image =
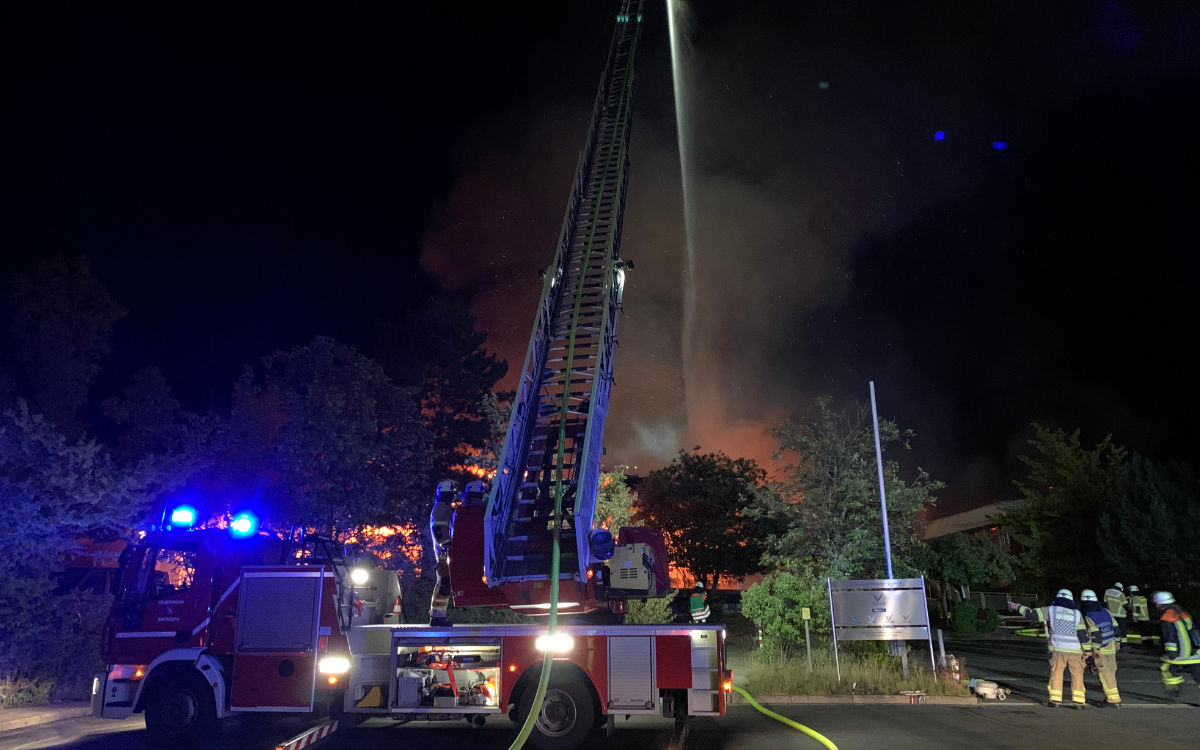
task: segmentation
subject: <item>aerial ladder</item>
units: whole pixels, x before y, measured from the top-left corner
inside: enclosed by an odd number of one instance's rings
[[[585,609],[595,571],[588,543],[593,527],[600,472],[603,436],[613,379],[613,364],[626,270],[633,266],[619,254],[629,170],[629,147],[635,55],[642,24],[642,0],[624,0],[620,7],[606,65],[599,85],[588,135],[576,169],[553,261],[544,273],[542,292],[500,459],[483,515],[483,579],[498,602],[497,588],[510,606],[537,606],[549,601],[555,524],[562,538],[560,576],[562,597]]]

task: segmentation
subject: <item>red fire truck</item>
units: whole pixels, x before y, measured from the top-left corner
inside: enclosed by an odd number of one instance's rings
[[[619,714],[651,714],[677,717],[723,715],[732,676],[725,668],[723,625],[567,625],[548,638],[542,625],[469,625],[444,628],[398,623],[394,611],[399,593],[396,573],[350,565],[329,540],[313,537],[293,544],[235,522],[236,528],[152,531],[125,551],[115,580],[116,596],[102,642],[108,671],[96,677],[92,697],[95,716],[120,719],[144,711],[150,741],[160,744],[177,744],[217,733],[221,718],[258,711],[341,715],[351,724],[365,718],[485,721],[490,714],[521,721],[528,715],[546,650],[556,653],[551,679],[530,743],[539,748],[571,748]],[[642,545],[627,545],[643,555]]]

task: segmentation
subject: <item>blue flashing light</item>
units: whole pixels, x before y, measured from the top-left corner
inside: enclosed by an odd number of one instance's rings
[[[171,525],[185,528],[190,527],[195,523],[197,514],[196,509],[189,505],[180,505],[172,510],[170,516],[170,521]]]
[[[992,148],[995,150],[1005,150],[1007,147],[1007,141],[992,141]]]
[[[598,528],[591,531],[589,535],[589,543],[590,551],[593,557],[599,560],[607,560],[612,558],[615,553],[615,541],[611,532],[606,529]]]
[[[234,515],[230,522],[229,527],[230,534],[235,538],[243,538],[251,536],[257,532],[259,523],[258,518],[252,513],[248,511],[243,511]]]
[[[934,140],[941,141],[945,139],[945,131],[939,130],[934,133]]]

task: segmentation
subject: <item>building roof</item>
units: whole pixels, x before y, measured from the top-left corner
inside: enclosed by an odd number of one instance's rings
[[[930,520],[920,534],[920,538],[925,541],[937,538],[958,532],[966,532],[986,528],[998,524],[1002,515],[1015,509],[1025,502],[1024,500],[1005,500],[991,503],[958,513],[948,515]]]

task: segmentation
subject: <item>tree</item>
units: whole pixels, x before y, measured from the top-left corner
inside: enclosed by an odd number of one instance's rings
[[[401,386],[419,388],[422,417],[432,438],[437,457],[434,472],[437,478],[457,478],[464,481],[474,478],[466,471],[487,446],[493,429],[484,400],[507,371],[507,364],[483,348],[487,336],[475,329],[475,320],[461,305],[450,299],[439,299],[407,316],[399,325],[381,324],[377,352],[386,372]]]
[[[781,442],[781,453],[792,450],[801,460],[790,466],[767,510],[769,517],[766,562],[784,569],[796,567],[797,560],[834,578],[877,578],[886,575],[885,556],[873,430],[866,408],[836,413],[825,398],[815,400],[812,414],[805,422],[785,422],[776,432]],[[883,464],[894,575],[915,574],[914,559],[918,547],[916,513],[934,503],[932,492],[943,486],[918,468],[915,479],[908,483],[901,478],[899,462],[889,457]],[[894,423],[884,420],[879,423],[881,449],[906,448],[914,433],[901,431]]]
[[[17,359],[23,364],[30,385],[36,412],[44,414],[70,438],[80,437],[84,429],[75,416],[84,403],[101,364],[111,351],[110,338],[114,324],[126,314],[126,310],[113,300],[107,289],[93,276],[86,258],[68,260],[59,257],[39,264],[32,275],[16,275],[11,300],[13,309],[12,330],[18,344]]]
[[[765,489],[766,472],[751,459],[733,459],[722,453],[701,453],[681,452],[669,466],[650,473],[639,488],[637,519],[664,532],[670,554],[675,564],[688,570],[712,592],[717,589],[720,575],[742,576],[759,571],[763,551],[758,517],[748,511],[760,502]]]
[[[1200,495],[1200,483],[1193,468],[1181,463],[1157,464],[1138,454],[1134,454],[1121,477],[1112,503],[1098,517],[1097,540],[1104,565],[1119,580],[1151,583],[1176,592],[1197,590],[1196,571],[1200,569],[1200,552],[1195,545],[1195,529],[1200,528],[1200,508],[1194,500]]]
[[[147,367],[135,373],[131,384],[124,389],[121,395],[108,398],[102,404],[105,415],[123,429],[116,442],[114,453],[119,460],[128,461],[150,454],[162,454],[179,451],[185,439],[182,421],[189,416],[181,412],[179,401],[175,400],[160,370],[156,367]]]
[[[918,559],[918,566],[924,569],[929,576],[941,582],[958,586],[981,586],[996,582],[1011,582],[1014,576],[1011,558],[1005,551],[988,539],[960,533],[954,533],[931,541]],[[942,613],[949,613],[949,598],[946,584],[939,587]]]
[[[626,475],[619,471],[605,472],[600,475],[596,503],[595,518],[598,525],[609,530],[615,535],[621,527],[634,525],[634,494],[628,485]]]
[[[235,386],[231,422],[221,441],[221,461],[210,481],[224,482],[229,490],[246,495],[262,494],[278,523],[287,522],[328,532],[345,531],[367,524],[417,522],[425,511],[433,459],[429,435],[421,421],[419,395],[415,389],[396,386],[377,363],[353,349],[328,338],[316,337],[310,344],[264,357],[260,369],[248,368]]]
[[[1091,586],[1105,573],[1105,562],[1097,541],[1098,523],[1101,513],[1114,505],[1128,460],[1126,451],[1107,436],[1091,450],[1082,448],[1078,429],[1068,436],[1062,429],[1049,429],[1033,423],[1034,436],[1028,441],[1038,455],[1019,457],[1028,468],[1028,477],[1015,483],[1026,500],[1021,507],[1005,515],[1005,523],[1024,550],[1018,559],[1018,572],[1026,584],[1040,590],[1051,591],[1062,587],[1077,588]]]
[[[88,655],[98,655],[98,643],[80,644],[81,635],[69,640],[74,612],[53,595],[55,573],[65,568],[72,555],[82,551],[87,538],[121,538],[164,488],[158,481],[158,474],[148,465],[141,472],[118,467],[106,450],[95,441],[69,441],[49,420],[32,412],[23,400],[0,416],[0,507],[0,676],[53,676],[71,660],[79,664],[83,647]]]

